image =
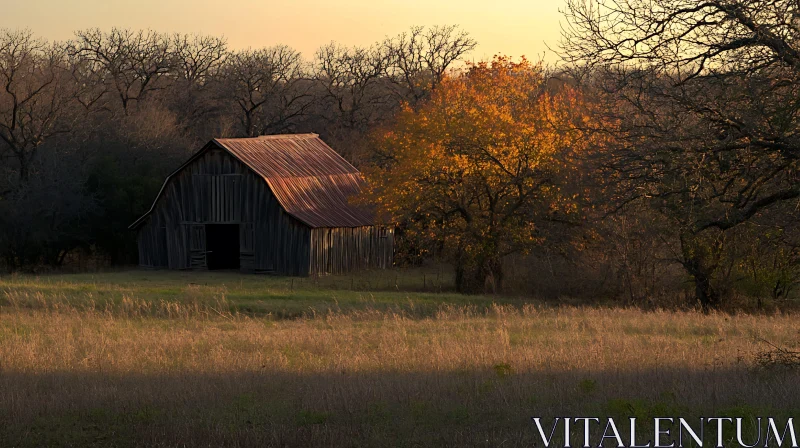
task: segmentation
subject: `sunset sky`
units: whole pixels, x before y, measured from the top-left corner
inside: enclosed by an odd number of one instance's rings
[[[283,43],[298,49],[309,58],[316,48],[333,40],[348,45],[368,45],[388,35],[394,35],[414,25],[456,24],[469,31],[480,44],[470,58],[482,59],[501,53],[517,57],[523,54],[534,60],[548,52],[546,43],[555,48],[559,40],[562,0],[319,0],[141,0],[135,1],[107,0],[0,0],[0,28],[27,28],[46,39],[69,39],[74,30],[95,27],[107,30],[115,26],[134,29],[149,28],[164,32],[199,33],[225,36],[232,48],[260,47]]]

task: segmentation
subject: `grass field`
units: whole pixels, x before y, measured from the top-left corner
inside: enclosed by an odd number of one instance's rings
[[[135,271],[103,274],[0,277],[0,446],[194,447],[339,446],[532,446],[538,436],[530,418],[561,416],[744,416],[800,417],[800,371],[757,368],[752,359],[771,344],[796,349],[800,340],[797,314],[756,315],[704,314],[688,311],[646,311],[630,308],[554,306],[514,297],[465,296],[449,293],[448,278],[435,269],[428,272],[386,272],[314,280],[221,274]]]

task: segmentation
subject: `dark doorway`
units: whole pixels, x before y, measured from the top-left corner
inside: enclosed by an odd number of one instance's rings
[[[239,224],[208,224],[205,226],[206,242],[207,265],[209,270],[232,269],[240,269]]]

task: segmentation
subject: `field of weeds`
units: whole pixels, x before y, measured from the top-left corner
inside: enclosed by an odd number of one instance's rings
[[[261,446],[532,446],[538,437],[530,417],[579,416],[649,417],[682,416],[798,417],[800,410],[800,371],[790,366],[765,366],[757,362],[772,345],[797,351],[800,332],[797,315],[704,314],[690,311],[646,311],[630,308],[552,306],[527,300],[439,293],[429,284],[392,285],[391,275],[307,280],[220,274],[151,272],[134,272],[93,275],[0,278],[0,446],[170,446]],[[367,278],[386,287],[369,292],[356,286]]]

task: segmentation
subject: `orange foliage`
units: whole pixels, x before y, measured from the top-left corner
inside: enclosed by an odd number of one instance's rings
[[[424,242],[439,242],[456,263],[456,269],[474,267],[476,276],[492,276],[496,286],[499,281],[499,258],[507,254],[526,251],[543,237],[536,224],[541,220],[573,213],[576,206],[573,198],[563,192],[559,184],[572,154],[585,144],[576,122],[585,119],[581,113],[581,99],[574,89],[561,83],[548,82],[542,67],[523,59],[516,63],[506,57],[495,57],[492,61],[477,64],[461,75],[446,78],[428,101],[417,110],[406,107],[400,114],[394,127],[378,136],[376,149],[387,157],[385,162],[365,170],[371,186],[371,198],[392,222],[409,225],[410,235]]]

